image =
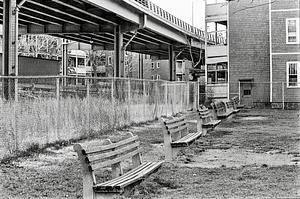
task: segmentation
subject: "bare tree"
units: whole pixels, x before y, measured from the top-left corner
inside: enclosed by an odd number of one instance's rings
[[[19,55],[34,57],[39,57],[49,59],[59,59],[59,57],[61,57],[61,40],[62,39],[47,35],[22,35],[19,39],[19,45],[18,47]]]

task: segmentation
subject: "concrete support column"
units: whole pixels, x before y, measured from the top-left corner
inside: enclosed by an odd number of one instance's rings
[[[67,76],[67,72],[68,58],[68,46],[67,41],[66,39],[62,39],[62,76],[65,76],[63,77]],[[62,82],[63,86],[66,86],[67,84],[67,79],[65,78],[61,79],[63,80]]]
[[[138,77],[139,79],[143,79],[144,78],[143,74],[144,70],[144,55],[143,54],[139,54],[139,71],[138,69],[139,72]]]
[[[115,26],[114,31],[114,68],[114,77],[124,77],[125,73],[124,68],[125,70],[124,63],[124,57],[123,40],[123,35],[121,31],[121,26]]]
[[[18,13],[17,4],[16,0],[4,0],[3,3],[3,64],[2,75],[7,76],[13,75],[18,75],[18,19]],[[5,99],[8,99],[13,98],[14,94],[14,88],[13,81],[14,80],[10,81],[6,78],[3,83],[4,91],[4,95]]]
[[[175,53],[173,45],[169,45],[169,68],[170,79],[168,80],[173,81],[175,81],[176,73],[176,66]]]

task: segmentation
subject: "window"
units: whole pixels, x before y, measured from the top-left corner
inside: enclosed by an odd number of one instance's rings
[[[157,75],[157,80],[160,80],[160,75]]]
[[[300,22],[299,18],[288,18],[290,19],[286,19],[286,43],[289,44],[299,44],[300,42],[300,32],[299,30],[300,26]]]
[[[251,95],[251,90],[244,90],[244,95],[247,96]]]
[[[300,87],[300,62],[287,62],[287,87]]]
[[[153,62],[151,62],[151,68],[154,69],[155,63]]]
[[[160,68],[160,63],[159,62],[155,63],[157,64],[157,68]]]
[[[228,75],[227,64],[225,61],[224,63],[212,64],[208,64],[207,67],[208,73],[207,71],[208,77],[207,82],[210,84],[214,84],[227,83],[228,79]]]
[[[151,79],[154,80],[154,75],[151,75]]]
[[[110,55],[108,58],[108,65],[112,65],[112,57]]]

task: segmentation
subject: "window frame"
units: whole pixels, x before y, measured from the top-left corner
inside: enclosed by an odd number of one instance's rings
[[[287,88],[300,88],[300,61],[289,61],[291,62],[287,62],[286,65],[286,78]],[[297,66],[296,65],[297,69],[297,85],[295,86],[290,86],[289,83],[289,65],[291,64],[296,64]]]
[[[300,33],[300,18],[286,18],[286,44],[300,44],[300,35],[299,37]],[[288,26],[288,22],[291,20],[296,20],[296,41],[294,42],[289,42],[289,37]]]
[[[207,80],[208,84],[227,84],[228,82],[228,62],[221,62],[220,63],[208,64],[207,71]],[[219,81],[218,74],[221,72],[225,72],[225,81]],[[209,81],[209,74],[213,74],[215,81],[213,81],[209,82],[208,79]],[[218,68],[218,66],[222,66],[224,65],[222,64],[225,64],[226,63],[226,67],[225,69],[222,67],[223,68]],[[209,65],[211,66],[215,66],[213,67],[215,68],[209,69]]]
[[[155,62],[151,62],[151,69],[154,69],[155,67]]]

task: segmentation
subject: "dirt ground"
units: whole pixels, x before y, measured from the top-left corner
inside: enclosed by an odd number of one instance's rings
[[[138,199],[157,198],[169,199],[208,198],[300,198],[300,171],[298,163],[300,164],[300,111],[276,110],[244,110],[230,118],[225,120],[211,132],[197,140],[189,147],[181,151],[174,163],[164,163],[159,170],[133,189],[131,194],[128,198]],[[2,162],[0,166],[0,198],[42,198],[46,199],[53,198],[82,198],[82,181],[79,163],[76,155],[71,146],[61,147],[55,146],[44,150],[42,153],[35,153],[28,157],[20,157],[7,162]],[[164,160],[162,131],[159,123],[155,121],[147,124],[131,127],[123,131],[130,131],[139,136],[144,149],[143,161]],[[121,131],[107,135],[100,135],[99,139],[111,138],[113,142],[119,140],[125,133]],[[195,131],[195,126],[190,126],[190,131]],[[108,178],[105,173],[100,179]],[[95,140],[85,140],[84,142],[91,142]]]

